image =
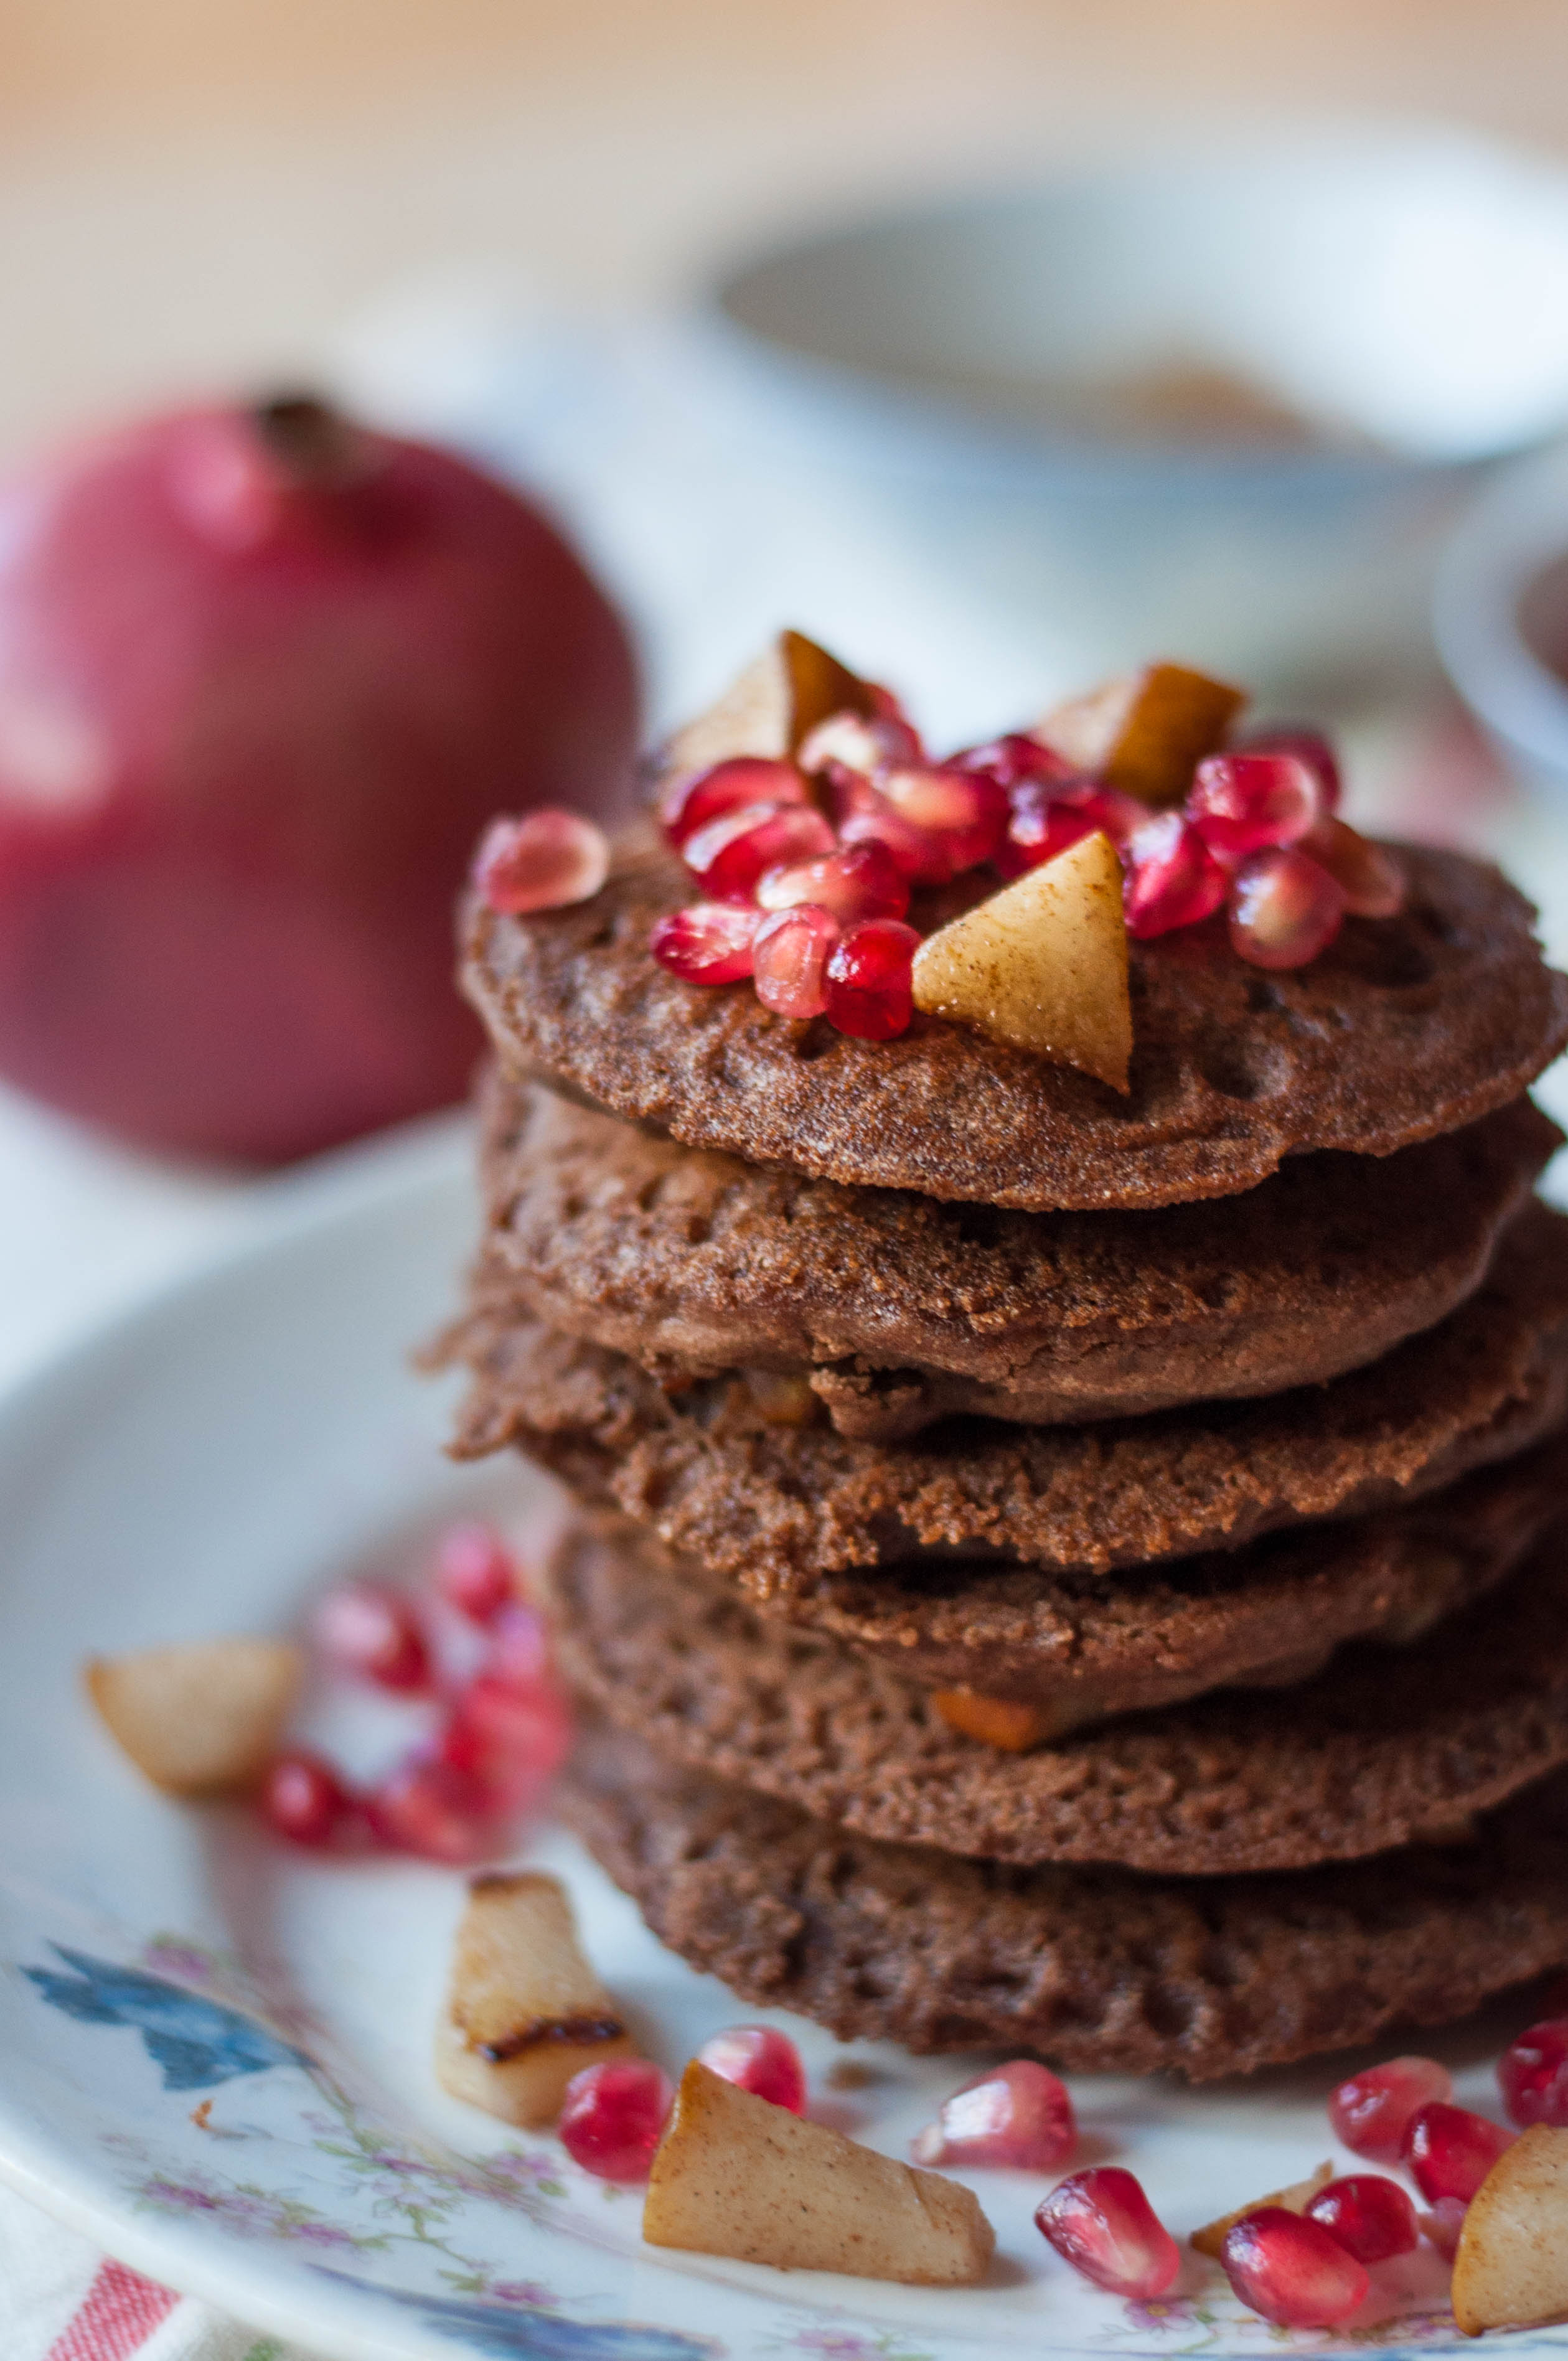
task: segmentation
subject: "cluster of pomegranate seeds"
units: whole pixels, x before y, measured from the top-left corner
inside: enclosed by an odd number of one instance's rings
[[[1016,2059],[981,2074],[961,2087],[945,2103],[937,2119],[916,2136],[910,2150],[919,2164],[963,2167],[992,2166],[1032,2170],[1052,2170],[1069,2158],[1078,2140],[1077,2124],[1069,2094],[1058,2077],[1036,2060]]]
[[[1278,2325],[1292,2328],[1331,2327],[1346,2319],[1366,2298],[1371,2285],[1365,2267],[1322,2223],[1277,2205],[1265,2205],[1243,2216],[1226,2232],[1221,2262],[1236,2295],[1254,2311]]]
[[[342,1586],[325,1594],[314,1619],[314,1640],[326,1663],[338,1672],[399,1693],[420,1692],[431,1685],[432,1666],[425,1639],[412,1601],[383,1586],[365,1582]]]
[[[1398,2163],[1403,2156],[1407,2133],[1416,2114],[1428,2103],[1452,2100],[1453,2083],[1449,2070],[1433,2059],[1405,2055],[1342,2081],[1329,2099],[1329,2121],[1337,2138],[1356,2155],[1385,2163]]]
[[[1386,2176],[1353,2175],[1332,2180],[1308,2204],[1305,2216],[1327,2229],[1336,2241],[1362,2264],[1372,2265],[1414,2250],[1418,2243],[1419,2231],[1414,2206],[1405,2191]]]
[[[707,2040],[696,2054],[701,2063],[726,2081],[799,2116],[806,2113],[806,2089],[805,2070],[795,2044],[784,2034],[768,2027],[746,2026],[727,2029]]]
[[[1421,2108],[1410,2122],[1406,2136],[1404,2158],[1423,2197],[1431,2204],[1447,2198],[1468,2204],[1499,2156],[1513,2143],[1514,2133],[1468,2110],[1435,2101]]]
[[[645,2180],[674,2100],[669,2080],[655,2064],[643,2059],[616,2059],[586,2068],[568,2082],[556,2128],[572,2160],[597,2178],[623,2185]]]
[[[1337,2136],[1356,2153],[1384,2162],[1404,2164],[1430,2209],[1418,2217],[1402,2190],[1377,2176],[1351,2176],[1330,2184],[1308,2207],[1308,2213],[1329,2227],[1363,2262],[1372,2263],[1411,2249],[1418,2232],[1447,2260],[1454,2256],[1469,2203],[1515,2135],[1505,2127],[1453,2103],[1453,2077],[1437,2060],[1405,2055],[1348,2079],[1331,2096],[1328,2114]],[[1508,2110],[1516,2123],[1568,2119],[1568,2074],[1558,2080],[1568,2061],[1567,2019],[1539,2025],[1519,2037],[1499,2063],[1498,2075]],[[1561,2108],[1556,2117],[1530,2110]]]
[[[590,898],[602,888],[609,872],[609,848],[605,833],[592,822],[569,810],[546,806],[517,818],[499,818],[487,829],[473,863],[474,883],[482,899],[496,912],[518,915],[569,906]]]
[[[1568,2127],[1568,2018],[1557,2017],[1537,2023],[1515,2039],[1501,2059],[1497,2072],[1508,2119],[1522,2129],[1539,2124],[1554,2128]]]
[[[1167,2292],[1179,2273],[1180,2254],[1172,2236],[1156,2216],[1137,2179],[1121,2167],[1099,2167],[1069,2176],[1041,2202],[1035,2213],[1036,2224],[1054,2250],[1096,2285],[1109,2292],[1135,2301],[1150,2301]]]

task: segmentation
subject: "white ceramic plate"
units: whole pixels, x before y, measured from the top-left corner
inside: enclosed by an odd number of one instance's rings
[[[1029,2221],[1043,2184],[1000,2172],[972,2178],[1000,2233],[999,2264],[984,2289],[937,2293],[652,2253],[639,2241],[640,2199],[579,2175],[549,2137],[521,2137],[441,2096],[426,2060],[459,1877],[415,1864],[322,1865],[269,1845],[240,1815],[180,1809],[149,1792],[97,1730],[77,1687],[85,1653],[217,1631],[286,1629],[315,1586],[350,1565],[406,1565],[433,1525],[460,1503],[494,1506],[526,1543],[558,1515],[556,1497],[517,1469],[459,1474],[439,1455],[450,1396],[411,1374],[406,1355],[447,1307],[472,1220],[464,1142],[449,1130],[371,1152],[280,1202],[258,1242],[108,1330],[0,1410],[0,2172],[141,2269],[329,2356],[420,2361],[458,2351],[566,2361],[696,2361],[696,2356],[813,2356],[819,2361],[948,2361],[988,2353],[1263,2354],[1283,2338],[1234,2303],[1215,2270],[1191,2258],[1172,2301],[1129,2306],[1091,2291],[1049,2255]],[[1332,2152],[1321,2103],[1342,2065],[1190,2092],[1167,2082],[1080,2081],[1083,2159],[1126,2162],[1179,2237],[1212,2213],[1299,2177]],[[650,2047],[674,2069],[709,2030],[752,2015],[666,1954],[568,1839],[544,1829],[530,1850],[571,1882],[592,1951]],[[874,2079],[823,2114],[895,2154],[972,2061],[923,2061],[861,2046]],[[1355,2341],[1426,2351],[1457,2343],[1431,2257],[1399,2266]],[[1463,2095],[1487,2105],[1504,2018],[1449,2041]],[[811,2026],[781,2017],[801,2043],[817,2091],[839,2046]]]

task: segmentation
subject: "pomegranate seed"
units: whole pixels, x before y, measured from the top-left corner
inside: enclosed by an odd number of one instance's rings
[[[652,930],[649,944],[653,957],[671,972],[690,983],[716,987],[748,978],[751,972],[751,945],[758,917],[754,910],[723,903],[701,902],[660,917]]]
[[[1225,2235],[1220,2259],[1234,2292],[1245,2304],[1280,2326],[1299,2328],[1325,2328],[1346,2319],[1365,2300],[1371,2287],[1365,2268],[1319,2223],[1280,2206],[1264,2206],[1244,2216]]]
[[[540,1795],[570,1750],[571,1728],[568,1709],[557,1692],[542,1687],[527,1692],[482,1672],[458,1697],[438,1743],[439,1758],[476,1778],[495,1801],[514,1811]]]
[[[442,1538],[436,1553],[435,1586],[440,1595],[469,1620],[483,1626],[491,1623],[514,1597],[515,1569],[503,1542],[494,1529],[474,1521],[451,1526]]]
[[[831,852],[835,848],[834,834],[826,818],[811,806],[761,803],[743,807],[712,820],[685,840],[681,857],[708,896],[720,902],[748,902],[765,871]]]
[[[384,1845],[449,1864],[465,1864],[481,1859],[495,1847],[495,1799],[481,1779],[454,1763],[423,1754],[410,1757],[394,1768],[366,1798],[365,1807],[372,1832]]]
[[[1235,741],[1231,751],[1237,753],[1288,755],[1306,764],[1315,774],[1319,786],[1321,810],[1329,814],[1338,809],[1341,797],[1341,776],[1337,759],[1328,741],[1316,730],[1285,727],[1247,733]]]
[[[1124,898],[1127,929],[1135,938],[1145,939],[1201,921],[1222,906],[1230,883],[1226,873],[1180,812],[1168,809],[1144,819],[1126,841]]]
[[[1430,2212],[1419,2217],[1421,2233],[1438,2253],[1450,2261],[1454,2257],[1468,2210],[1468,2203],[1456,2198],[1444,2198],[1437,2201]]]
[[[556,2129],[570,2157],[586,2171],[606,2180],[629,2184],[645,2180],[674,2096],[669,2081],[655,2064],[643,2059],[620,2059],[590,2066],[572,2078],[567,2086]]]
[[[1332,2093],[1327,2109],[1335,2137],[1357,2155],[1383,2162],[1396,2163],[1402,2158],[1407,2132],[1415,2114],[1430,2102],[1450,2100],[1453,2087],[1449,2070],[1432,2059],[1418,2056],[1403,2056],[1347,2079]]]
[[[700,2061],[721,2078],[799,2116],[805,2114],[806,2101],[806,2073],[795,2045],[786,2036],[769,2027],[751,2026],[729,2029],[711,2037],[697,2052]]]
[[[807,773],[824,770],[830,762],[869,776],[888,764],[918,761],[922,751],[918,735],[889,697],[890,709],[870,719],[847,708],[828,717],[807,734],[797,752],[800,767]]]
[[[473,879],[479,895],[489,908],[502,914],[521,914],[573,905],[591,897],[602,888],[609,871],[609,847],[604,832],[590,820],[560,807],[543,807],[517,818],[499,818],[488,829],[474,860]]]
[[[1173,2238],[1155,2214],[1137,2179],[1124,2169],[1101,2166],[1068,2177],[1039,2203],[1033,2219],[1053,2249],[1093,2283],[1113,2293],[1146,2301],[1168,2291],[1180,2270],[1180,2254]]]
[[[1120,848],[1149,817],[1146,807],[1118,790],[1083,781],[1051,787],[1026,784],[1013,792],[1011,824],[995,857],[1004,874],[1014,877],[1055,856],[1090,833],[1102,829]]]
[[[1395,916],[1404,904],[1405,876],[1398,858],[1387,849],[1367,840],[1332,816],[1321,822],[1303,840],[1300,849],[1324,868],[1342,890],[1347,915],[1376,918]]]
[[[903,876],[912,884],[932,884],[947,882],[955,872],[944,842],[909,819],[867,779],[833,763],[826,772],[840,845],[846,846],[873,842],[883,846]]]
[[[797,769],[790,763],[758,757],[736,757],[698,773],[675,779],[664,790],[659,801],[659,816],[666,836],[677,850],[702,828],[723,816],[751,805],[806,804],[810,799],[808,786]]]
[[[1238,752],[1214,754],[1199,763],[1186,805],[1186,815],[1216,857],[1231,864],[1265,847],[1291,845],[1303,837],[1325,816],[1321,785],[1316,772],[1289,753]]]
[[[879,1041],[892,1038],[906,1030],[913,1014],[912,961],[920,939],[915,929],[897,920],[867,920],[845,932],[827,962],[827,1015],[838,1030],[852,1038]]]
[[[1353,2175],[1330,2181],[1307,2206],[1306,2216],[1326,2229],[1345,2250],[1366,2266],[1414,2250],[1419,2235],[1414,2207],[1407,2193],[1393,2180],[1376,2175]]]
[[[1077,2142],[1077,2125],[1070,2097],[1060,2081],[1041,2063],[1019,2059],[972,2079],[946,2101],[937,2119],[917,2135],[911,2147],[916,2159],[924,2165],[995,2166],[1040,2170],[1055,2169],[1069,2158]]]
[[[1452,2197],[1468,2204],[1498,2158],[1513,2142],[1514,2133],[1470,2111],[1441,2102],[1433,2102],[1421,2108],[1411,2120],[1405,2135],[1404,2159],[1428,2203]]]
[[[789,1019],[806,1019],[821,1014],[827,1005],[826,964],[841,938],[838,921],[824,908],[810,903],[777,911],[763,918],[753,939],[753,977],[757,997],[766,1008]]]
[[[1010,791],[1026,783],[1070,785],[1080,777],[1066,758],[1026,733],[1009,733],[1000,738],[962,751],[948,758],[943,768],[978,773]]]
[[[1539,2123],[1555,2128],[1568,2127],[1568,2017],[1539,2022],[1517,2037],[1498,2062],[1497,2076],[1508,2119],[1523,2129]]]
[[[549,1683],[550,1663],[548,1641],[543,1620],[535,1609],[514,1598],[495,1619],[488,1631],[488,1646],[481,1670],[502,1685],[530,1692]]]
[[[315,1637],[325,1657],[339,1670],[398,1692],[417,1692],[429,1686],[432,1675],[429,1653],[413,1606],[395,1591],[369,1583],[355,1583],[329,1591],[321,1601],[315,1616]]]
[[[1230,901],[1229,929],[1233,949],[1249,962],[1273,971],[1306,965],[1321,952],[1338,934],[1346,906],[1340,886],[1317,862],[1296,849],[1266,849],[1247,857],[1237,870]]]
[[[810,902],[825,909],[842,926],[874,917],[903,918],[909,905],[909,888],[905,878],[883,842],[875,840],[851,844],[827,857],[769,871],[759,882],[755,898],[761,909],[772,912]]]
[[[1008,796],[999,785],[981,774],[931,767],[896,767],[879,774],[878,786],[904,818],[939,839],[956,874],[991,858],[1005,835],[1012,812]]]
[[[263,1818],[277,1833],[302,1846],[315,1848],[330,1846],[339,1837],[356,1808],[354,1799],[333,1764],[321,1755],[302,1749],[278,1754],[264,1773],[258,1801]]]

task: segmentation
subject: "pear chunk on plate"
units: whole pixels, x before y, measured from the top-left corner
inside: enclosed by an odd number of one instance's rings
[[[1087,836],[927,938],[916,952],[913,970],[914,1004],[926,1013],[969,1024],[992,1039],[1081,1070],[1125,1093],[1133,1043],[1121,860],[1107,836],[1098,831]]]
[[[568,1896],[557,1880],[542,1872],[484,1875],[472,1882],[467,1906],[457,1929],[448,1993],[436,2039],[436,2075],[447,2092],[517,2125],[537,2129],[555,2121],[569,2080],[590,2065],[636,2054],[614,2003],[581,1951]]]
[[[713,706],[675,732],[664,748],[661,767],[666,772],[696,772],[740,755],[787,761],[817,725],[835,712],[850,710],[870,716],[875,708],[865,684],[818,644],[795,631],[785,630],[732,683]]]
[[[1568,2320],[1568,2131],[1539,2125],[1529,2128],[1495,2163],[1466,2212],[1454,2261],[1451,2296],[1456,2323],[1465,2335],[1475,2336],[1494,2328],[1542,2326]]]
[[[1246,701],[1242,691],[1185,667],[1160,662],[1062,704],[1036,724],[1032,734],[1079,769],[1103,777],[1110,785],[1156,807],[1180,801],[1190,787],[1197,763],[1222,746],[1230,724]]]
[[[277,1742],[298,1690],[302,1672],[302,1653],[293,1643],[259,1638],[227,1637],[88,1661],[83,1676],[88,1692],[110,1734],[146,1776],[167,1793],[194,1798],[239,1792],[258,1780]]]

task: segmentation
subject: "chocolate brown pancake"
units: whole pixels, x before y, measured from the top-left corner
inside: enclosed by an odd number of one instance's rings
[[[515,1442],[591,1499],[651,1526],[670,1552],[740,1579],[759,1596],[809,1587],[824,1572],[897,1561],[922,1548],[998,1552],[1025,1564],[1103,1570],[1232,1546],[1289,1522],[1362,1512],[1420,1495],[1537,1441],[1561,1423],[1568,1400],[1568,1219],[1535,1203],[1508,1233],[1484,1286],[1436,1329],[1332,1383],[1246,1402],[1218,1402],[1109,1423],[1029,1430],[981,1420],[949,1422],[905,1443],[884,1444],[762,1422],[746,1389],[722,1385],[671,1398],[631,1360],[518,1319],[504,1272],[498,1287],[482,1261],[472,1310],[447,1345],[476,1375],[453,1448],[471,1458]]]
[[[568,1685],[604,1716],[692,1769],[795,1804],[814,1817],[873,1837],[1010,1862],[1108,1862],[1160,1873],[1226,1875],[1360,1858],[1445,1834],[1568,1762],[1568,1548],[1561,1528],[1504,1587],[1406,1649],[1354,1645],[1314,1678],[1284,1691],[1230,1691],[1058,1739],[1025,1753],[1007,1752],[950,1729],[924,1690],[822,1638],[765,1623],[737,1597],[597,1536],[583,1534],[561,1553],[547,1585],[558,1659]]]
[[[633,1357],[668,1386],[745,1368],[807,1380],[840,1433],[889,1441],[959,1412],[1037,1424],[1127,1415],[1208,1398],[1259,1395],[1341,1375],[1440,1320],[1480,1283],[1497,1239],[1563,1135],[1524,1099],[1461,1131],[1384,1159],[1332,1154],[1296,1158],[1245,1196],[1138,1213],[1033,1213],[980,1209],[887,1190],[852,1189],[690,1148],[493,1072],[483,1093],[481,1165],[497,1270],[510,1272],[521,1312]]]
[[[668,1946],[751,2004],[797,2010],[843,2038],[893,2038],[915,2052],[1036,2049],[1067,2070],[1178,2071],[1198,2081],[1369,2042],[1394,2027],[1449,2023],[1489,1996],[1568,1961],[1568,1779],[1559,1773],[1482,1821],[1473,1842],[1298,1872],[1221,1880],[1151,1878],[1109,1869],[1017,1869],[854,1836],[783,1804],[682,1769],[630,1736],[589,1722],[559,1792],[565,1817]]]
[[[1130,1096],[1045,1059],[994,1044],[969,1028],[919,1016],[904,1038],[878,1044],[845,1038],[822,1018],[800,1024],[770,1016],[747,984],[712,989],[683,983],[651,959],[648,934],[656,917],[695,895],[680,865],[642,829],[621,840],[609,884],[582,906],[515,918],[471,904],[465,920],[464,983],[510,1072],[551,1075],[607,1111],[652,1124],[685,1143],[845,1182],[1026,1209],[1149,1207],[1251,1190],[1291,1153],[1335,1148],[1382,1155],[1463,1126],[1519,1096],[1568,1039],[1568,982],[1543,967],[1531,931],[1531,909],[1495,869],[1450,851],[1403,849],[1409,895],[1397,918],[1347,921],[1336,942],[1302,970],[1266,973],[1237,958],[1218,920],[1131,946],[1134,1049]]]

